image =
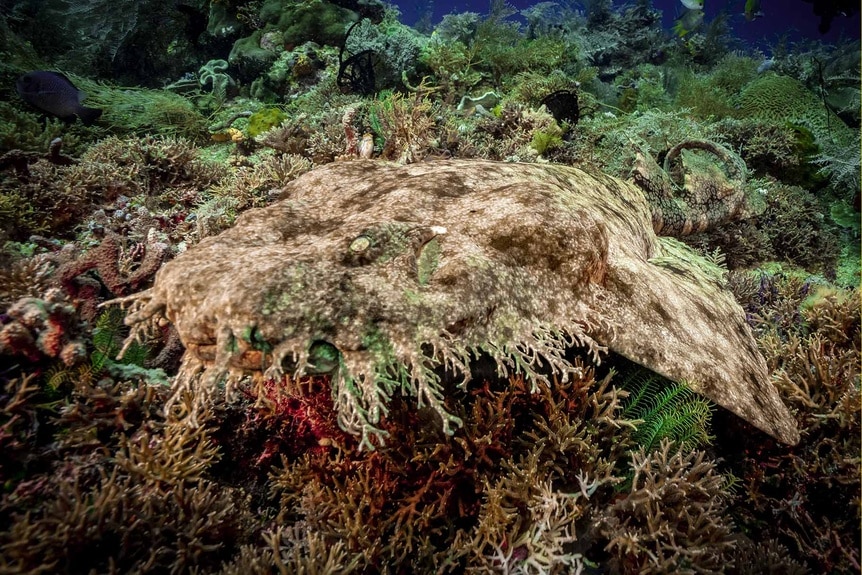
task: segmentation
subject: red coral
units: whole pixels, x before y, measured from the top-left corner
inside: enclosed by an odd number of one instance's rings
[[[123,251],[120,236],[110,233],[105,236],[100,245],[83,256],[62,266],[57,272],[61,283],[71,295],[77,295],[79,285],[75,283],[77,277],[90,270],[95,269],[103,283],[114,296],[123,296],[138,290],[143,283],[152,277],[162,264],[166,250],[166,245],[155,243],[150,244],[148,248],[136,247],[136,254],[143,254],[140,263],[133,272],[124,275],[118,267]]]
[[[272,458],[281,455],[293,458],[306,453],[327,453],[331,447],[339,448],[352,446],[356,441],[338,427],[328,378],[305,378],[293,383],[286,377],[281,380],[266,380],[257,387],[256,408],[249,413],[246,428],[262,430],[265,436],[262,450],[255,460],[255,465],[267,469],[272,463]]]
[[[36,362],[45,357],[52,358],[60,357],[68,367],[85,356],[85,347],[76,335],[80,328],[79,321],[75,314],[75,309],[64,299],[64,295],[57,289],[48,291],[44,299],[34,298],[21,298],[8,309],[5,315],[5,323],[0,330],[0,354],[23,357],[32,362]]]

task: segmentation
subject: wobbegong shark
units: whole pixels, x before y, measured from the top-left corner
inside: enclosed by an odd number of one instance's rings
[[[134,337],[163,317],[175,325],[186,351],[173,393],[192,390],[201,405],[225,382],[228,393],[242,378],[329,373],[340,427],[361,437],[361,445],[371,449],[392,393],[407,393],[439,413],[447,433],[460,423],[444,407],[440,374],[470,380],[471,359],[482,353],[493,359],[501,376],[518,375],[535,380],[565,378],[577,369],[565,352],[580,345],[598,362],[610,349],[672,380],[680,381],[783,442],[794,444],[800,439],[795,422],[772,383],[742,309],[724,286],[721,270],[675,239],[655,235],[650,206],[638,186],[609,176],[564,166],[461,160],[425,162],[404,166],[373,160],[352,160],[323,165],[286,184],[279,202],[241,214],[233,228],[204,240],[161,268],[152,288],[124,300]]]

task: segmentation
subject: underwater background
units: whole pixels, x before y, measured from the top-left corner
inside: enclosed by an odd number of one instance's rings
[[[591,0],[462,2],[351,0],[0,0],[0,573],[859,573],[862,535],[860,337],[860,3],[848,0]]]
[[[832,43],[842,38],[859,38],[860,30],[859,8],[851,2],[823,2],[823,7],[829,5],[836,15],[825,32],[820,31],[821,16],[814,13],[814,7],[795,1],[787,2],[772,0],[757,2],[755,6],[748,6],[746,0],[715,0],[702,3],[706,18],[712,19],[721,14],[727,14],[732,35],[754,47],[766,48],[784,35],[795,41],[806,39]],[[485,7],[475,2],[437,2],[427,0],[423,2],[408,2],[394,3],[400,9],[402,21],[412,27],[438,23],[447,13],[482,11]],[[667,29],[672,28],[674,22],[686,8],[679,0],[657,0],[651,5],[662,14],[662,24]],[[523,10],[540,3],[523,0],[508,3],[515,9]],[[746,17],[746,10],[760,13],[756,18]],[[619,6],[624,2],[613,2]]]

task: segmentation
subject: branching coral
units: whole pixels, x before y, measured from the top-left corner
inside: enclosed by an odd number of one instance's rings
[[[432,102],[422,89],[407,95],[393,93],[384,99],[375,101],[371,106],[369,114],[372,119],[380,128],[379,136],[385,141],[381,154],[383,158],[397,161],[405,165],[422,160],[433,145],[435,123]]]
[[[65,408],[50,421],[51,429],[58,431],[58,442],[51,447],[58,462],[45,457],[51,454],[32,431],[27,439],[46,464],[57,466],[37,471],[30,481],[18,481],[8,474],[2,477],[12,491],[0,497],[0,513],[4,526],[0,534],[3,568],[14,571],[50,571],[60,573],[114,569],[126,572],[183,571],[198,568],[210,571],[221,563],[227,540],[234,550],[245,541],[245,531],[250,521],[249,502],[240,489],[224,487],[203,477],[218,455],[204,428],[197,430],[165,421],[156,413],[165,396],[158,389],[147,386],[135,388],[127,384],[108,385],[104,381],[97,384],[77,384]],[[5,403],[4,412],[21,409]]]
[[[0,213],[10,211],[10,220],[15,223],[11,230],[11,239],[25,239],[33,233],[67,234],[88,215],[93,214],[99,206],[109,205],[120,197],[130,198],[139,195],[157,197],[170,206],[181,201],[182,193],[176,193],[186,187],[206,187],[222,176],[225,169],[201,160],[197,149],[189,141],[178,138],[152,137],[123,139],[109,137],[90,148],[77,163],[56,161],[54,157],[39,160],[26,166],[26,173],[0,179]]]
[[[726,254],[728,265],[732,270],[770,261],[787,262],[834,279],[839,255],[839,237],[825,222],[820,204],[814,195],[798,187],[767,183],[764,187],[756,188],[751,195],[760,197],[765,205],[749,218],[727,224],[700,234],[693,234],[685,239],[688,244],[701,246],[707,250],[719,249]]]
[[[38,298],[42,296],[49,287],[52,268],[50,262],[39,256],[14,261],[0,268],[0,310],[5,310],[16,301],[24,297]]]
[[[195,211],[195,240],[199,240],[222,231],[233,224],[238,214],[247,209],[254,207],[262,207],[271,201],[283,185],[293,180],[311,168],[311,162],[302,156],[291,154],[261,154],[253,165],[236,168],[207,191],[208,198],[198,205]]]
[[[802,440],[795,450],[787,450],[770,445],[753,444],[743,431],[725,425],[716,444],[734,444],[733,449],[720,452],[734,466],[744,488],[744,498],[733,507],[733,514],[742,527],[760,530],[761,536],[776,538],[794,554],[819,571],[850,573],[858,569],[860,558],[858,550],[859,524],[860,423],[862,414],[860,395],[860,322],[858,312],[859,292],[843,290],[795,279],[765,278],[749,299],[757,313],[753,316],[763,334],[760,339],[776,384],[794,408],[802,433]]]
[[[552,115],[545,110],[535,110],[510,102],[501,107],[498,115],[480,119],[472,136],[473,143],[478,149],[478,155],[492,159],[510,161],[534,161],[538,155],[549,151],[549,147],[562,146],[562,132]]]
[[[705,453],[696,451],[672,453],[672,442],[665,440],[654,453],[639,451],[632,454],[633,479],[629,492],[607,510],[598,523],[598,532],[608,541],[605,548],[611,555],[610,564],[613,572],[655,574],[685,571],[716,574],[727,572],[733,565],[731,557],[735,545],[732,535],[732,525],[723,513],[728,504],[727,480],[718,473],[714,464],[705,458]]]
[[[618,419],[620,396],[610,384],[611,376],[595,382],[593,370],[578,359],[582,375],[552,388],[542,383],[535,394],[524,379],[488,382],[469,392],[453,388],[446,396],[447,407],[465,421],[451,440],[418,423],[425,419],[400,398],[394,401],[385,428],[401,440],[369,453],[312,449],[306,457],[285,457],[272,485],[286,515],[328,540],[343,542],[358,566],[411,564],[422,571],[447,564],[447,570],[484,572],[500,568],[502,560],[509,568],[542,573],[586,563],[571,546],[587,518],[595,511],[591,500],[607,496],[622,479],[616,475],[617,465],[625,459],[627,422]]]

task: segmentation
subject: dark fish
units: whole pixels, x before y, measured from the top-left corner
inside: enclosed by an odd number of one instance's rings
[[[69,79],[59,73],[48,71],[33,71],[19,77],[16,83],[17,92],[24,101],[44,112],[68,122],[73,122],[76,117],[80,118],[84,125],[89,125],[96,121],[102,114],[102,109],[82,107],[81,102],[86,95],[76,88]]]
[[[549,112],[557,122],[565,122],[573,127],[578,123],[579,117],[579,106],[577,93],[569,90],[558,90],[547,95],[541,100],[541,104],[545,105]]]

